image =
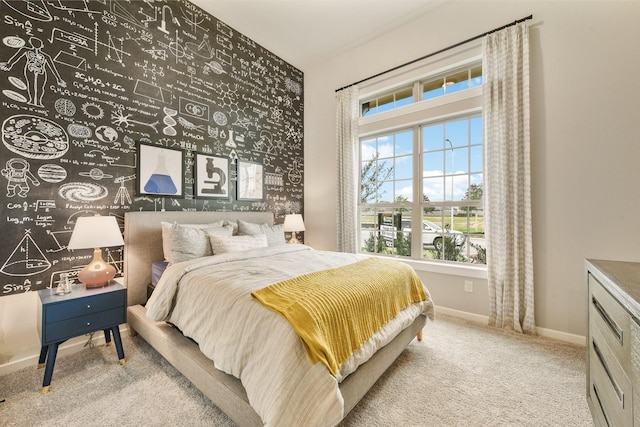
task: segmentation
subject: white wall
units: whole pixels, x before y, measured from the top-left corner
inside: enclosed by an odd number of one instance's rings
[[[531,52],[531,120],[532,179],[536,322],[540,328],[586,336],[586,291],[583,259],[594,258],[640,261],[640,221],[636,218],[640,207],[640,79],[636,74],[640,61],[637,49],[640,38],[640,2],[620,1],[473,2],[451,1],[425,16],[382,37],[305,72],[305,217],[307,242],[316,248],[335,249],[336,154],[335,149],[335,89],[526,16],[533,14],[530,30]],[[437,305],[487,316],[486,285],[482,281],[474,294],[463,293],[463,277],[423,274]]]

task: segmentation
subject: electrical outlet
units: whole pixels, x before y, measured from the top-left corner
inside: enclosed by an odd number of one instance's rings
[[[469,280],[465,280],[464,284],[464,288],[465,292],[473,292],[473,281]]]

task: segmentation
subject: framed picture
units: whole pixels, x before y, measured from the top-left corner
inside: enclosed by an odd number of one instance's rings
[[[199,153],[195,153],[195,198],[231,199],[229,188],[229,168],[230,162],[229,158]]]
[[[264,169],[263,165],[259,163],[237,160],[237,200],[263,200],[264,196],[264,183],[263,174]]]
[[[184,151],[177,149],[172,149],[150,144],[138,142],[137,169],[137,193],[143,195],[169,196],[178,197],[184,197],[184,174],[185,156]]]

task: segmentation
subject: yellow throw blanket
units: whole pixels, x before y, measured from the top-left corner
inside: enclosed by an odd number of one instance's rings
[[[378,330],[401,311],[414,303],[426,300],[426,294],[420,279],[411,267],[401,262],[376,258],[370,258],[349,265],[308,274],[274,284],[253,292],[252,296],[265,306],[286,318],[302,340],[306,351],[312,363],[322,361],[333,375],[337,375],[340,366]]]

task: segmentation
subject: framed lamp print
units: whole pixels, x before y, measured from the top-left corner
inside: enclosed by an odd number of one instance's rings
[[[184,197],[184,169],[185,159],[184,151],[176,149],[171,149],[160,146],[139,142],[138,144],[137,167],[137,193],[141,195]]]
[[[264,168],[262,164],[248,161],[238,160],[237,163],[237,200],[264,200]]]
[[[195,198],[230,199],[229,170],[230,161],[229,158],[199,153],[195,153]]]

